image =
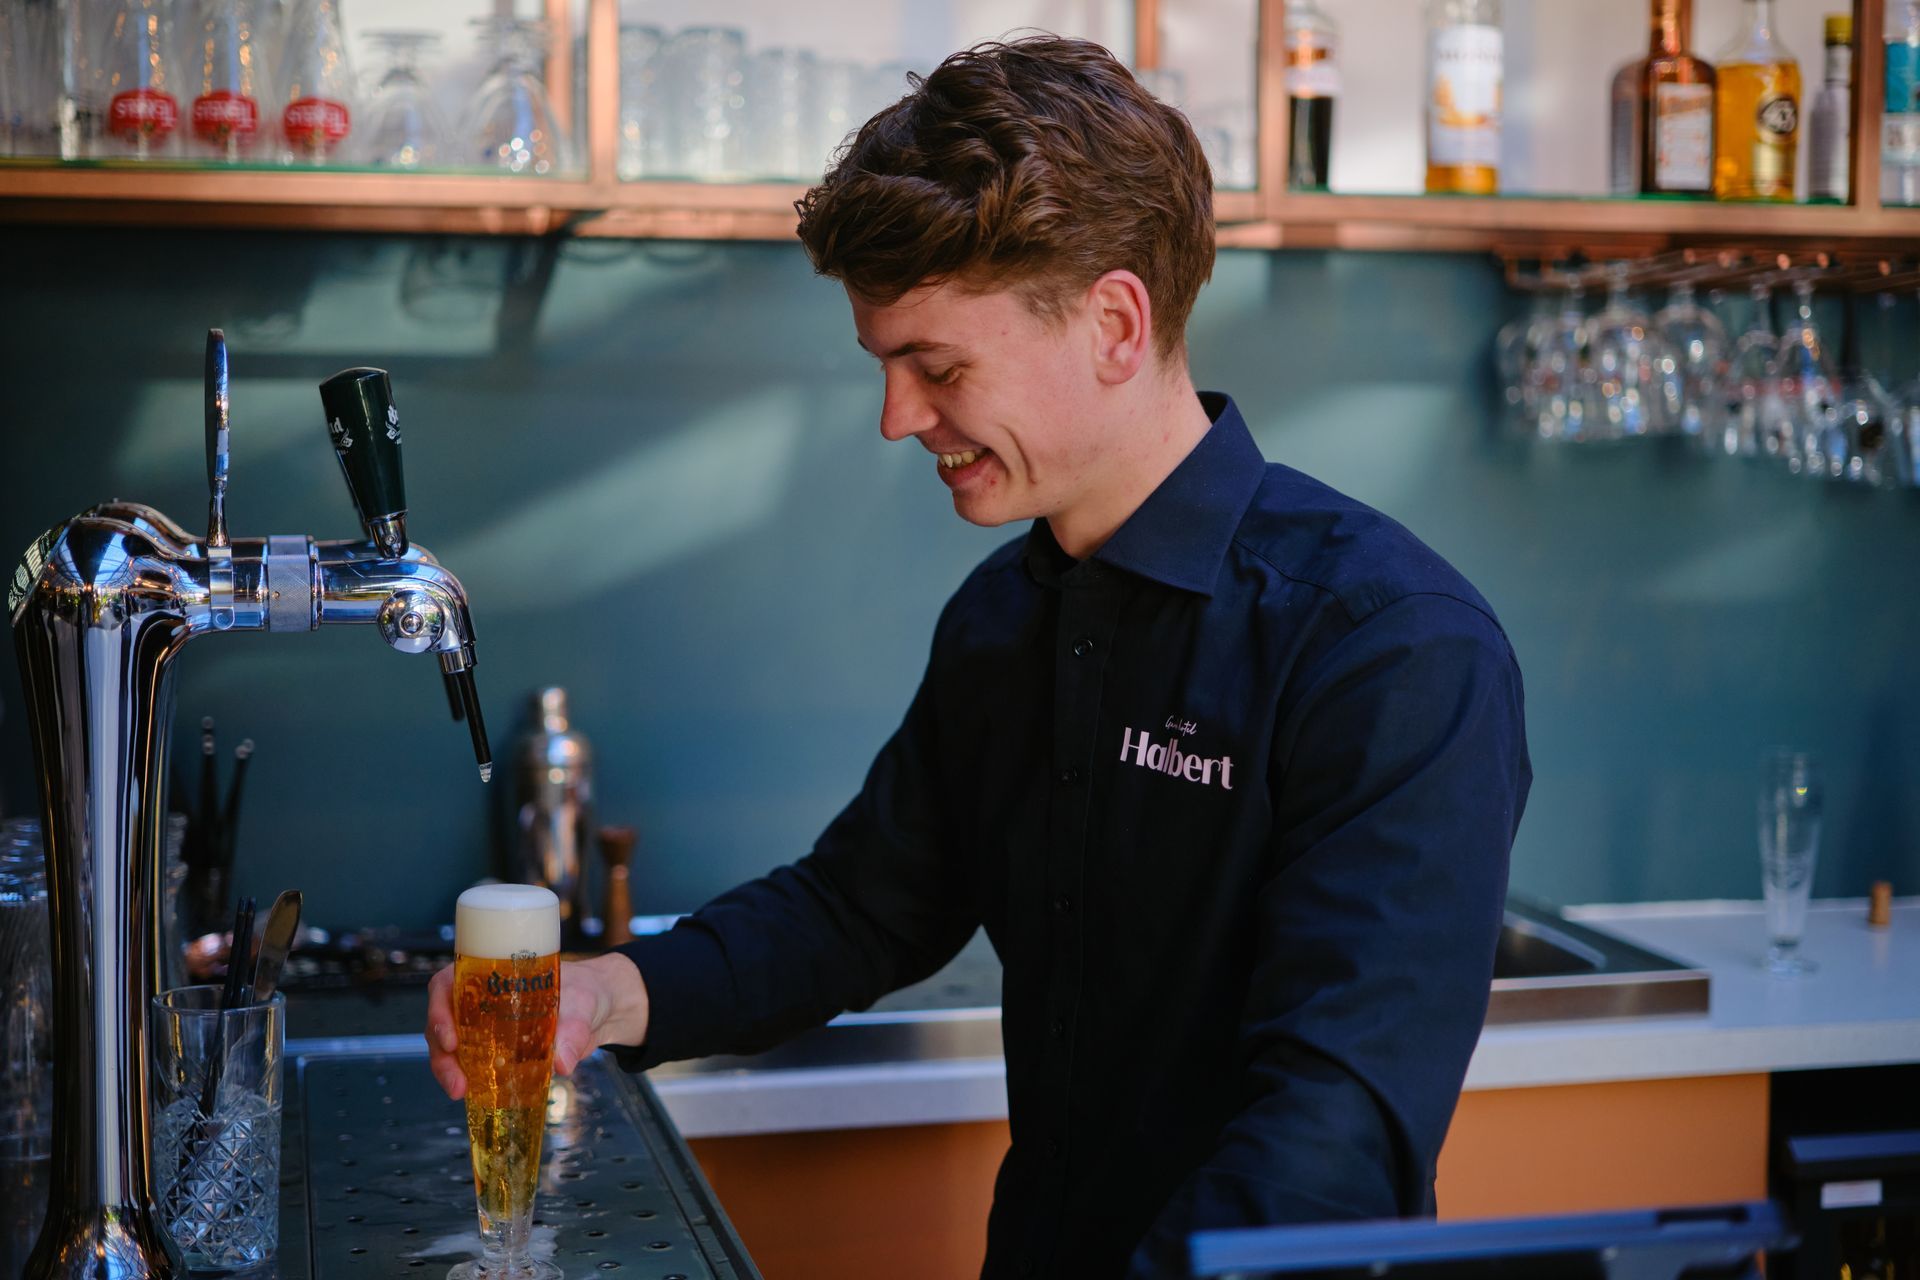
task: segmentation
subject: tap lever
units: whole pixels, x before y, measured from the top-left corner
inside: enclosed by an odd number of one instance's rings
[[[460,660],[457,654],[442,653],[443,670],[450,693],[456,696],[463,715],[455,718],[463,718],[469,728],[482,781],[490,783],[492,772],[492,757],[470,664],[452,665]]]
[[[210,492],[208,548],[225,548],[230,545],[224,503],[228,483],[230,440],[229,407],[229,361],[223,329],[208,329],[206,346],[204,383],[207,474]]]
[[[399,417],[386,370],[358,366],[341,371],[319,385],[332,443],[362,524],[383,555],[392,560],[405,555],[409,545],[406,524],[407,507],[402,466]]]

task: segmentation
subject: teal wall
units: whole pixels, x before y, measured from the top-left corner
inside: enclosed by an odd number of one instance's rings
[[[388,366],[406,419],[413,533],[464,578],[476,604],[482,696],[502,755],[532,686],[563,682],[599,752],[602,815],[643,828],[637,907],[675,911],[801,852],[855,787],[917,681],[937,608],[971,565],[1007,534],[962,525],[919,449],[878,439],[879,377],[856,346],[838,287],[814,278],[797,247],[13,229],[0,250],[0,546],[17,549],[48,524],[109,495],[151,501],[192,527],[204,517],[199,374],[204,328],[224,325],[233,351],[235,447],[230,515],[236,532],[351,536],[357,527],[321,425],[315,383],[351,363]],[[1776,739],[1805,744],[1827,763],[1830,819],[1816,893],[1857,895],[1877,876],[1920,890],[1920,591],[1920,502],[1806,484],[1766,470],[1649,447],[1573,453],[1503,433],[1486,363],[1493,331],[1517,308],[1492,264],[1473,257],[1224,253],[1192,323],[1195,380],[1236,394],[1264,450],[1394,514],[1474,579],[1504,618],[1526,674],[1536,785],[1514,859],[1514,888],[1561,902],[1757,895],[1752,794],[1757,753]],[[492,813],[429,661],[390,653],[368,629],[197,640],[180,660],[181,721],[214,714],[226,741],[258,740],[241,842],[239,885],[261,895],[298,883],[321,923],[445,920],[457,890],[487,868]],[[12,664],[0,690],[0,782],[14,809],[28,801],[30,767]],[[1869,352],[1911,377],[1912,315],[1877,316]]]

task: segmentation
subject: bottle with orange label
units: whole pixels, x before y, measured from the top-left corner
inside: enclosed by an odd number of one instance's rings
[[[1503,87],[1503,44],[1499,0],[1428,0],[1426,191],[1436,193],[1495,194],[1499,187],[1500,142]]]
[[[1801,76],[1797,60],[1778,38],[1773,0],[1746,0],[1741,34],[1717,59],[1716,128],[1714,195],[1723,200],[1793,201],[1795,194],[1795,171],[1801,107]]]

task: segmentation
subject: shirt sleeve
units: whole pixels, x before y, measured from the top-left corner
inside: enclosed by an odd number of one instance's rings
[[[664,934],[641,938],[619,948],[639,967],[649,996],[648,1035],[645,1045],[613,1051],[627,1070],[642,1070],[662,1062],[713,1054],[759,1052],[850,1009],[864,1009],[883,994],[931,975],[956,954],[978,926],[978,914],[940,816],[932,664],[900,727],[880,751],[858,796],[834,820],[808,856],[717,897]]]
[[[1174,1194],[1132,1258],[1132,1277],[1186,1275],[1191,1232],[1247,1226],[1432,1214],[1434,1169],[1486,1012],[1508,881],[1510,848],[1530,785],[1520,677],[1505,636],[1487,614],[1450,596],[1405,597],[1368,616],[1310,668],[1280,713],[1271,783],[1276,814],[1270,874],[1258,892],[1256,957],[1240,1031],[1251,1102],[1224,1128],[1208,1158]]]

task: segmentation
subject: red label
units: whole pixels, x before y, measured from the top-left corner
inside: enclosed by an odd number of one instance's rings
[[[295,100],[284,109],[282,125],[287,140],[296,146],[322,144],[330,146],[344,139],[349,133],[349,113],[345,104],[331,100],[309,97]]]
[[[143,135],[155,140],[163,138],[176,127],[178,116],[177,104],[172,96],[157,90],[143,88],[119,93],[111,99],[107,128],[114,135],[129,139],[137,138]]]
[[[223,143],[230,138],[248,139],[258,131],[258,104],[251,98],[223,90],[201,96],[194,101],[191,114],[191,128],[197,137],[212,143]]]

